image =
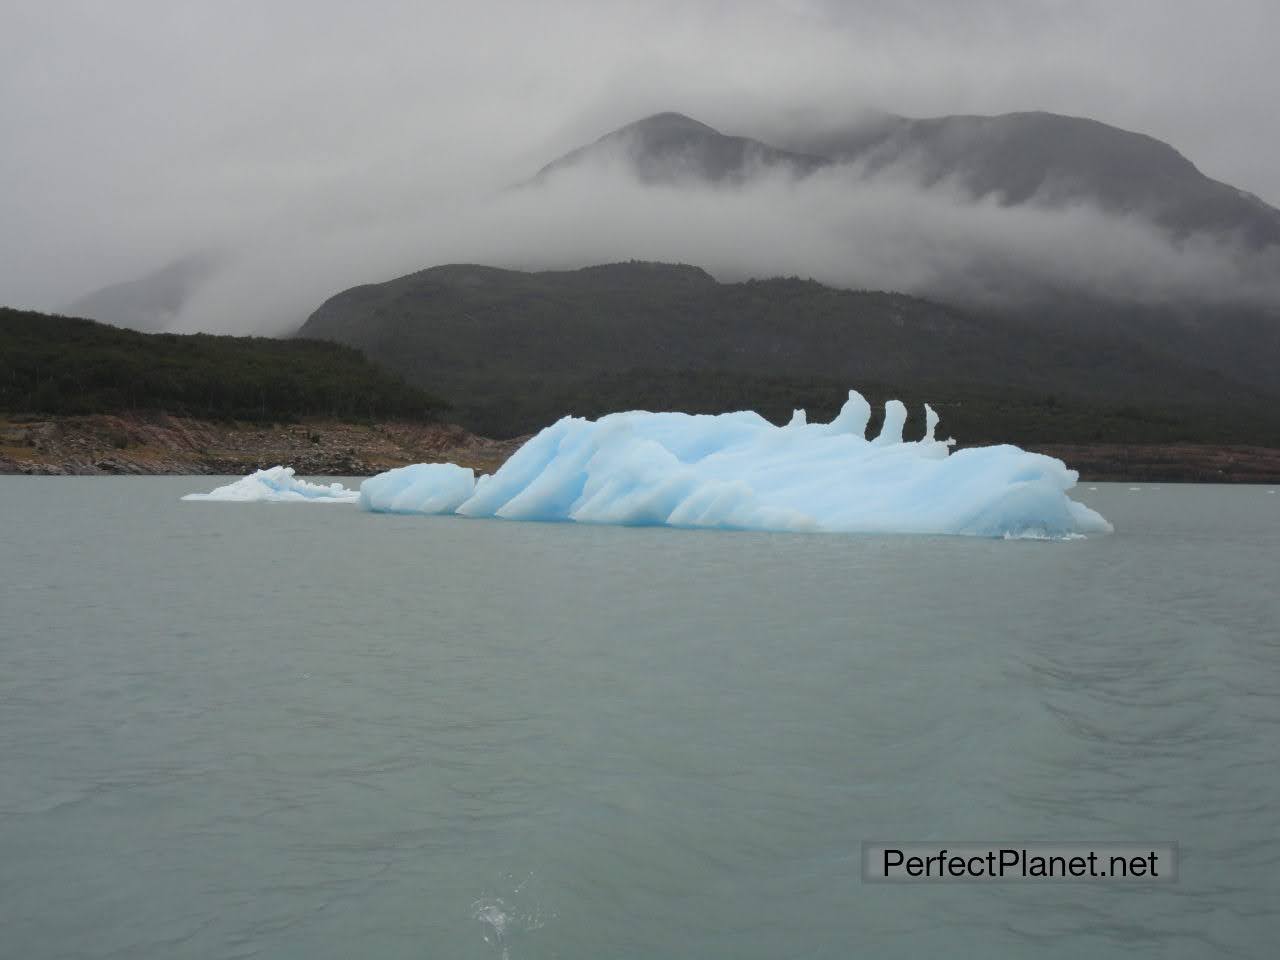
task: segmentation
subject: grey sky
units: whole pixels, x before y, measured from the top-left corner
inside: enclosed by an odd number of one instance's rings
[[[678,109],[731,132],[767,135],[796,117],[838,119],[869,107],[910,115],[1042,109],[1091,117],[1166,139],[1211,175],[1280,203],[1280,135],[1274,41],[1280,34],[1280,4],[1264,0],[1218,2],[1062,0],[865,0],[861,2],[552,2],[451,4],[418,2],[91,0],[3,0],[0,20],[0,302],[49,309],[103,284],[134,277],[193,250],[214,245],[256,251],[238,294],[215,309],[232,311],[271,288],[299,287],[273,301],[284,315],[359,280],[376,280],[452,252],[442,233],[463,229],[465,204],[527,175],[563,150],[649,112]],[[462,247],[481,256],[485,244],[472,227]]]

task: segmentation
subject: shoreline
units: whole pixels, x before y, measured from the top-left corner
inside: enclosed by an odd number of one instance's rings
[[[0,415],[0,475],[243,475],[278,464],[291,466],[304,476],[366,476],[413,463],[453,462],[481,473],[493,473],[528,437],[493,441],[452,424],[391,421],[371,423],[325,420],[290,423],[222,422],[158,414],[62,416]],[[1280,483],[1280,448],[1230,444],[1195,444],[1053,443],[1025,445],[1025,449],[1055,457],[1080,473],[1081,482]]]
[[[280,464],[294,467],[300,475],[367,476],[410,463],[451,461],[481,472],[494,472],[527,438],[499,441],[481,437],[453,424],[392,421],[368,423],[321,419],[289,423],[223,422],[158,414],[64,416],[60,417],[0,415],[0,475],[241,475]]]
[[[1280,482],[1280,449],[1236,444],[1203,444],[1189,443],[1143,444],[1094,443],[1085,444],[1054,443],[1050,444],[1029,444],[1025,449],[1055,457],[1080,473],[1080,482],[1171,482],[1275,485]]]

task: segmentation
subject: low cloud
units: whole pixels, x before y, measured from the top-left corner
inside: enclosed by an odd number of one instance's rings
[[[0,303],[55,310],[98,287],[139,277],[199,250],[220,250],[228,264],[186,304],[183,328],[286,330],[341,288],[447,260],[474,259],[520,266],[571,266],[628,256],[699,261],[724,278],[790,272],[854,285],[993,291],[989,268],[1008,278],[1082,276],[1091,285],[1147,298],[1186,288],[1257,295],[1268,286],[1260,265],[1234,251],[1228,238],[1198,238],[1180,247],[1136,224],[1116,224],[1089,209],[1045,216],[969,202],[945,186],[921,193],[887,181],[863,190],[824,176],[800,187],[767,182],[738,195],[645,191],[607,176],[551,186],[541,197],[508,195],[502,189],[573,147],[650,113],[677,109],[727,132],[777,140],[878,109],[911,116],[1041,109],[1097,119],[1167,140],[1215,177],[1280,203],[1272,57],[1280,6],[1265,0],[1169,9],[1165,0],[1002,3],[997,0],[742,0],[734,3],[655,0],[444,3],[398,0],[353,4],[330,0],[134,0],[110,5],[91,0],[8,0],[0,15]]]
[[[1280,250],[1255,251],[1226,237],[1195,235],[1180,241],[1140,218],[1112,215],[1086,203],[1058,209],[1034,203],[1008,208],[993,198],[974,200],[957,184],[944,182],[925,188],[892,171],[867,179],[857,167],[834,167],[803,179],[767,175],[738,187],[642,186],[619,164],[566,169],[536,187],[512,189],[414,211],[395,224],[376,220],[340,229],[335,222],[318,234],[266,225],[235,243],[239,254],[187,304],[174,329],[289,332],[328,296],[357,283],[375,282],[444,262],[474,262],[520,269],[570,269],[589,264],[634,259],[695,263],[723,281],[795,275],[842,287],[893,290],[969,303],[1007,305],[1069,292],[1140,304],[1216,302],[1280,304]]]

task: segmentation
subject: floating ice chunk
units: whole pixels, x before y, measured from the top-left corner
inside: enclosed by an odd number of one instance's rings
[[[473,470],[449,463],[417,464],[390,470],[365,480],[359,489],[359,502],[363,509],[376,512],[434,514],[452,513],[474,493],[475,481]]]
[[[346,488],[341,483],[335,482],[326,485],[313,483],[297,478],[293,467],[275,466],[252,474],[226,485],[218,487],[208,493],[196,493],[185,495],[182,499],[188,501],[348,503],[355,503],[359,496],[357,491]]]
[[[785,427],[777,427],[750,411],[716,416],[637,412],[613,414],[595,421],[566,417],[534,436],[492,476],[482,476],[469,491],[471,472],[447,465],[408,467],[369,479],[361,487],[361,503],[367,510],[424,513],[456,512],[464,516],[589,523],[796,531],[960,534],[990,537],[1063,537],[1111,530],[1101,515],[1065,496],[1079,477],[1059,460],[1005,445],[950,452],[948,443],[933,439],[938,415],[926,408],[926,436],[917,442],[902,442],[907,409],[896,400],[886,404],[885,427],[873,442],[864,437],[870,406],[853,390],[848,401],[831,424],[810,424],[799,410]]]

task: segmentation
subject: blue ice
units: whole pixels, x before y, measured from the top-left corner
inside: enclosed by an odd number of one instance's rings
[[[422,464],[392,470],[365,480],[358,495],[362,508],[372,511],[582,523],[780,531],[942,534],[1020,538],[1063,538],[1112,530],[1103,516],[1068,497],[1079,476],[1059,460],[1006,445],[950,451],[953,442],[935,439],[938,415],[926,405],[926,434],[917,442],[902,439],[907,410],[899,401],[888,401],[881,433],[868,440],[869,403],[852,390],[833,422],[808,424],[802,409],[782,428],[751,412],[704,415],[632,411],[590,420],[567,416],[531,438],[496,473],[475,479],[471,471],[451,464]]]

